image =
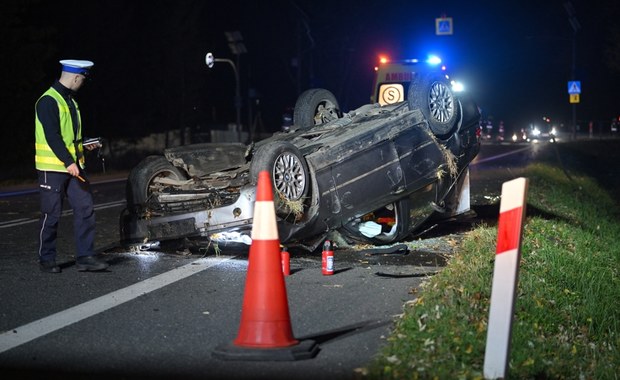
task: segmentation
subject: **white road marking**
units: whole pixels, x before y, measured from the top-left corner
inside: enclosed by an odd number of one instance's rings
[[[33,219],[21,218],[19,219],[18,219],[7,221],[0,222],[0,228],[2,228],[7,225],[16,225],[26,223],[32,222],[30,221]]]
[[[0,198],[10,197],[15,196],[20,196],[38,193],[39,192],[38,185],[33,185],[36,187],[13,191],[0,192]],[[103,180],[99,180],[91,183],[91,185],[105,184],[109,183],[124,182],[128,178],[112,178],[114,179]]]
[[[477,159],[478,157],[474,158],[474,159],[470,164],[470,166],[473,166],[482,163],[495,160],[503,157],[521,152],[527,150],[532,149],[530,148],[532,147],[529,146],[522,148],[519,149],[494,156],[489,157],[482,159]]]
[[[39,222],[39,218],[33,219],[20,218],[22,219],[17,219],[9,221],[1,222],[0,225],[0,229],[14,227],[20,225],[32,223]],[[122,200],[123,201],[117,201],[105,203],[94,205],[94,210],[99,210],[121,206],[125,205],[126,201]],[[62,212],[61,216],[65,216],[72,215],[73,211],[69,209]]]
[[[11,329],[0,334],[0,353],[4,352],[65,327],[73,324],[124,303],[205,270],[222,264],[232,259],[234,256],[220,256],[216,258],[203,258],[127,287],[108,294],[22,326]]]

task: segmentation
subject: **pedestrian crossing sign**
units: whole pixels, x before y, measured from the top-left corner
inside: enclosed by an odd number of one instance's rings
[[[568,84],[568,93],[571,94],[580,94],[581,92],[581,85],[580,81],[569,81]]]
[[[435,22],[436,30],[436,35],[452,35],[453,33],[453,21],[451,17],[443,17],[439,18],[436,18],[436,24]]]

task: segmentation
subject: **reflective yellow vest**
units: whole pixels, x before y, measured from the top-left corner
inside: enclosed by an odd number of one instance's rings
[[[74,134],[72,116],[68,105],[65,99],[54,88],[50,88],[43,94],[39,100],[44,96],[50,96],[56,100],[59,110],[60,132],[66,147],[71,154],[75,162],[77,162],[76,150],[74,142],[75,138],[79,141],[78,145],[78,149],[80,153],[80,166],[84,169],[84,161],[83,148],[81,140],[81,118],[78,105],[76,101],[72,99],[73,105],[75,107],[78,119],[78,126],[77,138]],[[64,172],[68,172],[63,162],[58,159],[48,144],[45,135],[43,127],[35,110],[35,165],[37,170]]]

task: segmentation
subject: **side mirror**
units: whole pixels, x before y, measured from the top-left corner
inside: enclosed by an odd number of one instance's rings
[[[208,67],[211,68],[213,67],[215,60],[215,59],[212,53],[208,52],[206,55],[205,61]]]

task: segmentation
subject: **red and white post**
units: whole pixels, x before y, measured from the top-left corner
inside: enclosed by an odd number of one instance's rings
[[[520,248],[525,215],[528,180],[524,177],[503,183],[498,228],[498,235],[493,277],[483,374],[485,379],[492,379],[505,378],[508,368],[510,343],[515,299],[518,280],[518,272],[521,255]]]

